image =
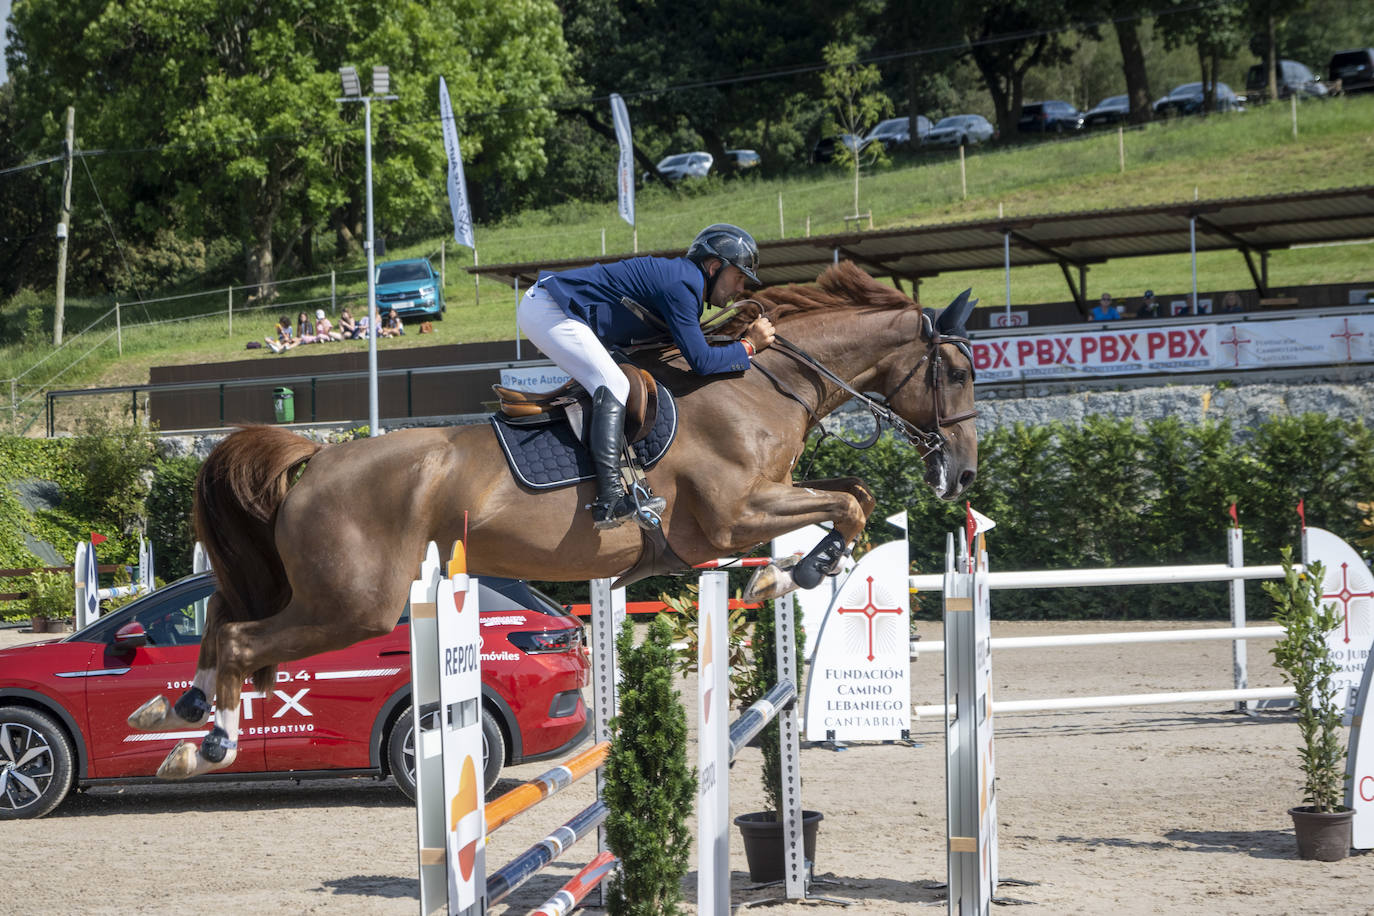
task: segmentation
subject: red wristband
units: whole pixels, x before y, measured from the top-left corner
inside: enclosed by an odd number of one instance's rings
[[[747,356],[752,358],[756,352],[754,345],[746,338],[741,340],[741,342],[744,346],[746,350]]]

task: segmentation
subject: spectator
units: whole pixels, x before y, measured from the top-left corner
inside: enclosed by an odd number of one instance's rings
[[[342,340],[342,336],[339,332],[334,330],[332,324],[327,317],[323,309],[317,309],[315,328],[318,341],[322,342]]]
[[[404,326],[395,309],[391,308],[383,319],[380,326],[380,332],[383,337],[396,337],[404,335]]]
[[[1155,298],[1152,290],[1147,289],[1144,293],[1143,301],[1137,311],[1135,317],[1141,319],[1157,319],[1161,317],[1162,312],[1161,305]]]
[[[296,336],[299,343],[308,344],[317,342],[316,330],[315,325],[306,312],[303,311],[298,314],[296,329]]]
[[[369,316],[364,313],[357,321],[357,331],[355,335],[356,339],[367,339],[369,335],[368,333],[370,320]]]
[[[283,315],[279,317],[275,330],[276,334],[275,339],[270,336],[264,338],[270,348],[276,353],[281,353],[298,345],[298,341],[294,339],[290,321],[287,316]]]
[[[1099,304],[1093,308],[1090,314],[1090,320],[1097,321],[1116,320],[1122,317],[1120,308],[1113,304],[1111,293],[1103,292]]]
[[[345,308],[341,312],[339,329],[343,339],[358,339],[362,337],[361,329],[357,323],[353,318],[349,309]]]
[[[1235,313],[1242,312],[1244,308],[1242,300],[1236,291],[1228,291],[1222,299],[1221,308],[1221,313]]]

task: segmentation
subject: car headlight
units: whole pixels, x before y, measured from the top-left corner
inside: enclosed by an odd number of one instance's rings
[[[432,286],[427,287],[422,287],[419,292],[420,297],[424,299],[431,299],[435,298],[436,288]]]
[[[574,652],[581,646],[583,635],[580,626],[566,629],[539,631],[519,631],[508,633],[507,638],[511,644],[528,654],[538,654]]]

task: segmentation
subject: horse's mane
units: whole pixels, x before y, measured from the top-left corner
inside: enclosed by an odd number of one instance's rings
[[[919,307],[916,302],[896,288],[880,283],[852,262],[845,259],[826,269],[813,284],[792,284],[759,290],[752,298],[762,306],[764,313],[776,323],[798,314],[860,307],[898,310]],[[746,307],[741,314],[728,322],[721,333],[736,337],[742,334],[758,313]]]

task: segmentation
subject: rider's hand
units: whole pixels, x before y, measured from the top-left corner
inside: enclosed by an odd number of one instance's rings
[[[744,337],[750,342],[756,352],[765,349],[773,343],[775,336],[775,331],[772,323],[767,317],[761,316],[754,321],[745,333]]]

